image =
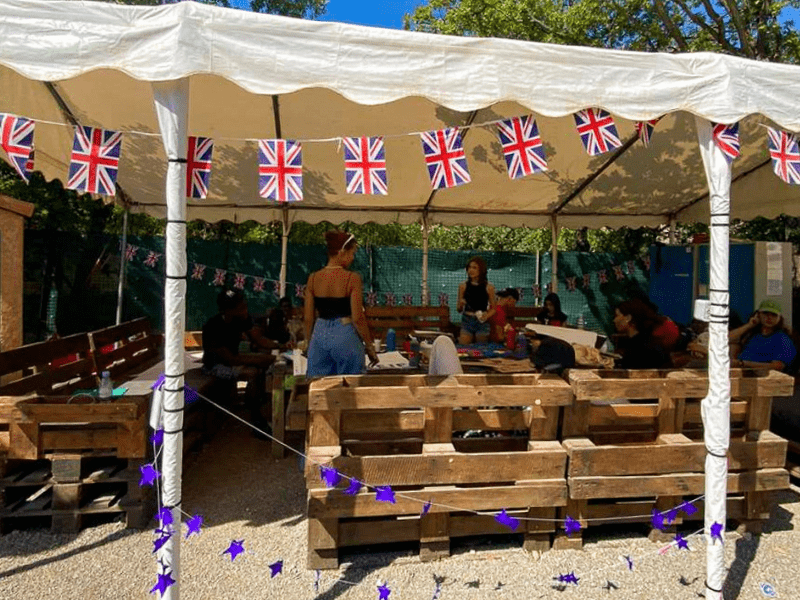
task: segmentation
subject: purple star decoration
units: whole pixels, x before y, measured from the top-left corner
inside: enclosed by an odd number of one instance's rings
[[[670,524],[674,523],[677,519],[678,515],[679,507],[675,507],[667,512],[666,519],[668,524]]]
[[[724,528],[723,524],[716,522],[714,522],[710,528],[710,534],[713,541],[717,539],[721,542],[723,541],[722,537],[722,533]]]
[[[663,531],[665,530],[664,519],[664,515],[656,509],[653,509],[651,518],[652,524],[654,528]]]
[[[567,574],[560,574],[558,577],[558,581],[564,583],[572,583],[578,586],[579,579],[575,576],[574,572],[571,572]]]
[[[188,386],[184,386],[184,404],[189,405],[198,400],[199,396],[199,392]]]
[[[177,582],[171,577],[171,572],[166,571],[162,574],[158,575],[157,583],[151,588],[150,593],[152,594],[157,592],[163,597],[165,590]]]
[[[569,516],[567,516],[565,520],[565,531],[568,536],[572,534],[572,533],[576,533],[580,532],[581,528],[580,522],[574,519]]]
[[[174,521],[173,518],[172,512],[168,507],[163,507],[158,511],[157,518],[161,522],[162,526],[168,525],[172,525]]]
[[[244,553],[243,542],[245,541],[243,540],[232,540],[229,546],[222,554],[230,554],[232,563],[238,555]]]
[[[151,443],[157,446],[161,445],[163,443],[164,435],[164,429],[157,429],[151,434],[150,439]]]
[[[187,528],[187,532],[184,539],[188,539],[191,535],[196,534],[200,534],[201,527],[203,522],[202,516],[198,515],[194,515],[185,522]]]
[[[155,553],[163,547],[167,542],[170,538],[172,534],[172,530],[168,528],[166,529],[156,529],[155,533],[161,536],[153,541],[154,548],[153,549],[153,553]]]
[[[156,390],[161,388],[165,382],[166,378],[164,373],[160,374],[155,382],[151,387],[152,390]]]
[[[431,507],[431,501],[428,501],[423,507],[421,514],[422,516],[427,515]]]
[[[336,487],[341,480],[341,476],[336,469],[331,467],[321,466],[320,469],[320,477],[327,487],[332,488]]]
[[[684,502],[679,508],[688,516],[695,514],[698,510],[692,503],[688,502]]]
[[[687,550],[689,550],[689,548],[687,540],[679,533],[675,536],[674,540],[679,548]]]
[[[353,496],[359,493],[362,486],[361,482],[355,479],[351,479],[349,486],[344,492],[345,494]]]
[[[269,565],[271,579],[282,572],[283,565],[283,561],[279,560],[274,563]]]
[[[391,591],[388,587],[386,583],[385,583],[377,587],[379,595],[377,600],[388,600]]]
[[[633,562],[632,558],[628,555],[623,556],[624,560],[625,560],[629,570],[633,571]]]
[[[499,523],[508,527],[513,531],[515,531],[519,525],[519,520],[515,518],[508,515],[505,509],[502,509],[500,513],[495,516],[495,520]]]
[[[390,486],[379,486],[375,488],[376,490],[376,501],[383,502],[388,502],[394,505],[396,502],[394,493]]]
[[[319,569],[315,570],[314,588],[315,594],[318,594],[319,590],[319,585],[320,581],[321,573]]]
[[[152,464],[147,464],[139,467],[140,469],[141,476],[139,484],[140,487],[146,485],[153,485],[156,479],[160,478],[160,472],[156,470]]]

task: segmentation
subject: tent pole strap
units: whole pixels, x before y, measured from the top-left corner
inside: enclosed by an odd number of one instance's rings
[[[123,299],[126,275],[126,264],[127,238],[129,207],[125,205],[123,215],[123,224],[121,245],[117,303],[115,325],[121,325],[123,304]]]
[[[551,273],[551,293],[557,293],[558,289],[558,245],[557,247],[559,229],[557,221],[557,217],[554,213],[551,217],[551,254],[552,258]]]
[[[281,265],[279,278],[280,292],[280,297],[283,298],[286,294],[286,287],[288,255],[288,239],[291,228],[291,224],[289,221],[288,209],[284,207],[282,217],[281,261]]]
[[[710,204],[709,293],[711,308],[709,327],[708,392],[701,405],[706,450],[705,469],[705,518],[706,554],[707,568],[705,597],[709,600],[722,600],[722,589],[725,578],[724,552],[722,538],[726,521],[727,481],[728,472],[727,455],[730,443],[730,398],[731,382],[728,334],[729,304],[729,240],[731,168],[723,152],[713,140],[713,124],[696,116],[698,141],[708,183]],[[716,538],[712,535],[718,528],[720,536]]]
[[[424,212],[422,220],[422,248],[423,252],[422,261],[422,276],[421,299],[421,305],[426,307],[429,303],[429,288],[428,283],[429,261],[429,225],[428,214]]]

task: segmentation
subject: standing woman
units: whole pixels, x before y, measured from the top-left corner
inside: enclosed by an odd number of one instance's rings
[[[458,299],[457,310],[462,313],[459,344],[469,344],[475,341],[483,343],[488,341],[490,333],[490,324],[489,319],[494,315],[496,307],[495,290],[494,286],[488,282],[486,261],[477,256],[470,259],[466,267],[467,281],[461,283],[458,290]]]
[[[365,349],[370,359],[370,367],[378,363],[377,353],[369,342],[371,338],[362,302],[363,287],[360,275],[348,270],[354,260],[357,244],[354,235],[334,230],[325,233],[328,258],[327,266],[309,276],[306,287],[304,313],[305,339],[309,340],[307,375],[310,378],[341,374],[358,374],[363,372]]]

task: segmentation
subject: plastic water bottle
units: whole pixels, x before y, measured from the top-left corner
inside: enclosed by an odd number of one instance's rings
[[[395,351],[396,347],[396,334],[394,329],[390,328],[387,332],[386,337],[386,350],[389,352]]]
[[[113,392],[113,388],[112,383],[110,379],[110,372],[106,370],[102,372],[101,376],[101,380],[98,391],[98,398],[101,400],[110,400],[112,396]]]
[[[585,328],[585,323],[584,318],[582,314],[581,313],[578,317],[577,322],[576,324],[578,329],[582,329],[581,330]]]

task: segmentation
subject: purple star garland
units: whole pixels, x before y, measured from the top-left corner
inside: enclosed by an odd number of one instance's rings
[[[428,501],[423,507],[421,514],[422,516],[427,515],[431,507],[431,501]]]
[[[159,446],[163,443],[164,435],[164,429],[157,429],[150,435],[150,440],[154,445]]]
[[[687,550],[689,550],[689,548],[687,540],[679,533],[675,536],[674,540],[679,548]]]
[[[153,553],[155,553],[163,547],[171,537],[172,533],[173,533],[171,529],[167,528],[168,529],[156,529],[155,533],[160,535],[160,537],[153,541]]]
[[[717,539],[721,542],[723,541],[722,534],[724,528],[723,524],[718,522],[714,522],[710,528],[710,533],[712,541]]]
[[[510,528],[513,531],[515,531],[519,525],[519,520],[507,514],[505,509],[502,509],[500,513],[495,516],[495,520],[499,523]]]
[[[244,539],[240,540],[232,540],[229,546],[222,554],[230,554],[231,560],[232,563],[237,556],[245,552],[243,546]]]
[[[622,557],[626,562],[628,569],[632,571],[634,567],[633,566],[633,560],[630,555],[626,555]]]
[[[377,600],[388,600],[391,591],[386,583],[385,583],[377,587],[379,595]]]
[[[138,486],[153,485],[156,480],[160,477],[161,473],[155,469],[155,467],[151,464],[147,464],[139,467],[141,476]]]
[[[677,519],[678,515],[679,507],[675,507],[667,512],[666,519],[667,519],[667,523],[670,524],[674,523]]]
[[[351,479],[349,486],[344,492],[345,494],[353,496],[359,493],[362,486],[361,482],[355,479]]]
[[[652,524],[654,528],[663,531],[665,530],[664,515],[656,509],[653,509],[651,518]]]
[[[171,572],[166,571],[163,573],[158,575],[157,583],[151,588],[150,593],[151,594],[158,592],[162,597],[168,588],[177,582],[171,577]]]
[[[283,561],[279,560],[269,565],[271,578],[273,578],[277,575],[281,573],[283,568]]]
[[[685,502],[678,507],[688,516],[695,514],[698,510],[691,502]]]
[[[565,520],[565,529],[567,536],[568,536],[574,533],[579,533],[581,529],[580,522],[574,519],[569,516],[567,516]]]
[[[578,586],[579,579],[575,576],[574,572],[571,572],[567,574],[560,574],[558,577],[558,581],[564,583],[572,583]]]
[[[168,507],[163,507],[158,511],[157,516],[158,520],[161,522],[162,526],[172,525],[174,521],[173,518],[172,512]]]
[[[320,477],[327,487],[332,488],[336,487],[340,482],[342,477],[340,473],[336,469],[331,467],[321,466],[320,469]]]
[[[376,486],[376,501],[383,502],[388,502],[394,505],[396,502],[394,493],[390,486]]]
[[[198,515],[194,515],[185,522],[187,528],[187,532],[184,539],[188,539],[191,535],[200,534],[203,521],[202,516]]]
[[[160,388],[165,382],[166,378],[164,373],[160,374],[155,382],[151,387],[152,390],[156,390]]]

